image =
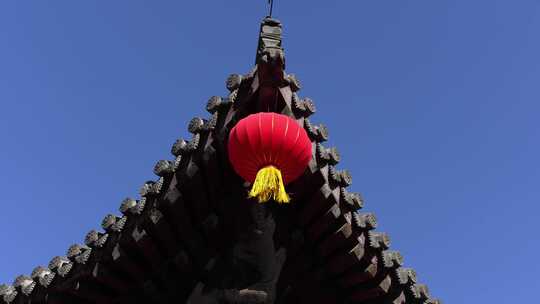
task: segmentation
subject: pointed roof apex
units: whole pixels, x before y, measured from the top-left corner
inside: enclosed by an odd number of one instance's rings
[[[277,63],[283,66],[285,61],[284,56],[282,45],[282,26],[280,21],[271,17],[267,16],[262,20],[260,30],[259,39],[256,58],[256,64],[259,64],[261,61],[265,63]]]
[[[281,26],[281,22],[277,19],[274,18],[270,16],[266,16],[262,21],[261,23],[263,24],[274,25]]]

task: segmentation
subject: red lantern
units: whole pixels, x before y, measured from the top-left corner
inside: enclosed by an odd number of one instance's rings
[[[291,201],[285,191],[284,186],[298,178],[304,171],[312,157],[312,149],[311,142],[305,130],[294,120],[285,115],[264,112],[250,115],[237,123],[230,133],[228,145],[229,158],[235,171],[242,177],[253,184],[249,196],[258,198],[259,202],[265,202],[271,199],[281,203]]]

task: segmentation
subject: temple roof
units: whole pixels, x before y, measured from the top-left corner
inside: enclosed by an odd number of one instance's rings
[[[403,256],[390,248],[390,237],[385,233],[376,231],[377,221],[374,214],[361,212],[364,202],[360,194],[348,191],[352,181],[351,173],[338,168],[340,157],[337,148],[324,146],[330,133],[324,125],[313,123],[310,117],[317,111],[313,100],[299,97],[300,84],[295,75],[285,73],[285,57],[281,42],[282,27],[280,21],[268,17],[262,21],[254,69],[245,75],[233,74],[225,81],[228,92],[226,97],[212,96],[205,107],[210,115],[206,118],[194,117],[187,126],[193,138],[177,140],[171,148],[172,159],[158,161],[153,169],[157,180],[144,182],[137,198],[127,198],[120,203],[119,213],[105,215],[100,228],[87,233],[82,244],[73,244],[63,256],[54,257],[47,266],[37,266],[31,274],[18,276],[12,284],[0,286],[0,303],[172,303],[262,303],[269,300],[261,295],[248,278],[233,278],[224,283],[231,270],[219,263],[227,263],[229,254],[235,257],[237,246],[245,235],[245,231],[258,207],[245,195],[248,185],[235,173],[228,162],[226,145],[229,132],[239,120],[252,113],[267,111],[282,113],[295,119],[307,132],[312,142],[313,158],[303,176],[288,186],[288,191],[293,194],[293,203],[286,206],[270,206],[275,227],[270,238],[274,242],[277,274],[272,286],[274,294],[271,299],[275,303],[440,303],[431,298],[425,285],[418,283],[415,270],[403,266]],[[215,299],[207,295],[211,290],[217,290]]]

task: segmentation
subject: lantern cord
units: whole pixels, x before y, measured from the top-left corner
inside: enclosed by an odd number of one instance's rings
[[[289,203],[290,199],[288,195],[285,190],[282,175],[279,169],[273,166],[268,166],[258,171],[255,181],[250,192],[248,196],[251,198],[257,198],[259,203],[264,203],[272,199],[279,203]]]

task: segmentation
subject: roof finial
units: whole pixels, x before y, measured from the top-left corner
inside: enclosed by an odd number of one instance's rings
[[[273,9],[273,0],[268,0],[269,6],[270,4],[269,13],[269,17],[272,17]]]

